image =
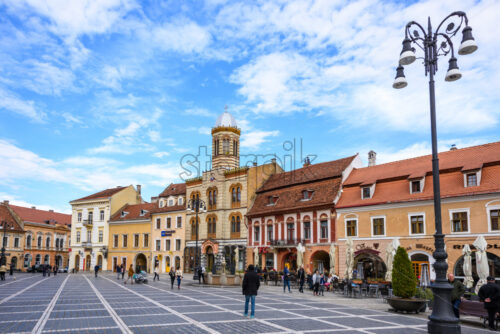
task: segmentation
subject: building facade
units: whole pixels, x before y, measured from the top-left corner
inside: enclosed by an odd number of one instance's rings
[[[25,233],[23,223],[19,216],[10,208],[9,201],[3,201],[0,205],[0,221],[7,224],[5,226],[1,225],[0,228],[0,235],[2,239],[2,247],[5,248],[6,257],[5,264],[9,269],[12,263],[16,270],[21,270],[25,267],[23,266],[24,252],[24,237]]]
[[[212,131],[212,146],[211,169],[203,172],[201,176],[186,181],[186,191],[187,201],[198,199],[205,201],[207,212],[200,212],[198,216],[198,234],[199,240],[198,247],[201,253],[201,265],[205,267],[207,271],[216,272],[225,268],[226,272],[233,272],[244,269],[247,238],[247,230],[244,218],[249,207],[255,198],[255,190],[270,176],[282,170],[275,161],[259,166],[253,164],[249,167],[239,167],[240,159],[239,140],[241,132],[232,115],[226,111],[218,117],[216,124]],[[186,242],[186,247],[184,251],[184,270],[190,272],[195,264],[196,246],[196,213],[187,211]]]
[[[123,264],[127,270],[131,263],[136,272],[142,271],[151,272],[152,255],[151,246],[151,213],[156,207],[156,203],[143,203],[139,204],[126,204],[111,217],[109,221],[109,226],[108,257],[110,261],[107,261],[107,270],[116,271],[117,266]]]
[[[338,234],[339,238],[338,267],[340,276],[345,276],[345,243],[348,238],[352,238],[354,245],[354,268],[359,277],[384,279],[386,269],[387,246],[394,238],[408,251],[417,277],[427,276],[432,280],[436,276],[432,267],[434,260],[432,255],[435,249],[433,235],[435,231],[431,155],[353,170],[344,184],[342,195],[337,206]],[[484,236],[488,244],[488,256],[491,276],[500,277],[500,142],[439,153],[442,206],[442,225],[448,256],[449,272],[460,278],[464,277],[462,249],[468,243],[474,251],[473,243],[478,236]],[[476,280],[475,257],[473,252],[473,275]]]
[[[152,222],[152,241],[153,265],[157,264],[160,268],[160,272],[166,272],[172,267],[184,270],[183,265],[185,243],[186,217],[185,205],[186,203],[186,184],[182,183],[170,184],[158,197],[155,208],[152,212],[151,218]]]
[[[330,245],[336,241],[335,216],[335,204],[339,196],[342,182],[346,179],[353,168],[361,166],[360,157],[357,155],[339,160],[311,165],[307,158],[303,168],[271,176],[257,192],[256,200],[247,214],[248,219],[247,260],[262,268],[283,270],[286,264],[293,271],[297,270],[297,253],[299,247],[303,247],[303,264],[306,271],[311,272],[317,269],[321,272],[330,270]],[[255,252],[259,253],[256,261]]]
[[[126,204],[137,204],[142,203],[141,193],[139,184],[136,190],[132,185],[125,187],[118,187],[104,190],[99,192],[70,202],[72,206],[71,233],[71,251],[70,256],[69,269],[84,270],[91,270],[97,264],[102,268],[108,268],[109,226],[108,222],[111,217]]]

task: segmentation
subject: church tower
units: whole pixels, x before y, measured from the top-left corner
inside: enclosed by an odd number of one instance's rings
[[[217,169],[221,168],[228,169],[234,169],[239,167],[239,158],[240,130],[237,126],[234,118],[227,110],[227,105],[224,112],[217,119],[215,127],[212,130],[212,169]]]

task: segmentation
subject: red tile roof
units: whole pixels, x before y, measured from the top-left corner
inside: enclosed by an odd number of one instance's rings
[[[111,217],[110,221],[122,221],[137,220],[150,219],[152,210],[153,210],[157,207],[157,203],[142,203],[140,204],[126,205]],[[145,210],[145,214],[141,216],[141,210]],[[127,212],[126,216],[122,216],[122,212]]]
[[[9,204],[9,205],[22,220],[26,222],[41,223],[47,223],[48,220],[50,224],[71,225],[71,215],[50,211],[36,209],[18,206]]]
[[[167,186],[163,192],[159,194],[159,197],[164,197],[181,195],[185,195],[186,193],[186,184],[184,183],[180,183],[174,184],[172,183],[168,186]]]
[[[179,205],[169,206],[165,205],[165,206],[161,208],[157,207],[153,210],[152,209],[152,213],[165,213],[169,212],[180,211],[185,210],[185,205],[183,204],[184,205]]]
[[[101,191],[88,196],[84,197],[71,201],[72,202],[102,198],[107,198],[112,196],[122,190],[126,188],[126,187],[119,186],[119,187],[112,188]]]
[[[308,166],[289,172],[272,175],[257,192],[256,198],[252,207],[247,214],[248,217],[268,214],[317,207],[334,206],[333,202],[337,195],[340,187],[342,173],[349,165],[354,160],[355,156],[347,158]],[[305,190],[312,191],[313,194],[310,200],[303,200],[302,191]],[[275,205],[269,205],[269,196],[277,196],[278,199]]]
[[[21,227],[13,214],[12,214],[7,205],[0,203],[0,222],[7,222],[14,229],[7,229],[7,231],[18,232],[23,232],[23,228]],[[1,230],[3,234],[3,228],[0,229]]]
[[[429,200],[433,198],[433,188],[431,155],[414,158],[368,167],[353,170],[344,184],[342,195],[337,204],[337,208],[423,200]],[[500,142],[488,144],[439,153],[440,165],[440,188],[442,198],[500,192]],[[480,185],[472,187],[464,187],[463,171],[467,170],[463,166],[482,166]],[[409,184],[411,178],[419,175],[425,177],[423,192],[411,194]],[[375,191],[371,199],[361,199],[360,185],[370,183],[364,180],[376,181]]]

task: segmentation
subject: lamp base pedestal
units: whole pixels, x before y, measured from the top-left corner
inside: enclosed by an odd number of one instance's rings
[[[459,323],[459,319],[455,317],[453,310],[453,306],[451,302],[451,294],[453,287],[446,281],[442,282],[437,282],[431,285],[434,295],[434,300],[433,313],[429,316],[428,329],[428,333],[433,334],[461,334],[461,329]]]

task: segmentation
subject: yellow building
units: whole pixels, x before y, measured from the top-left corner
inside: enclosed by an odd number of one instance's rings
[[[142,203],[141,192],[141,186],[137,185],[137,191],[132,185],[125,187],[118,187],[104,190],[99,192],[70,202],[72,206],[71,233],[71,252],[69,265],[69,269],[86,270],[92,270],[97,263],[101,268],[108,268],[108,255],[109,227],[108,220],[112,216],[126,204],[135,204]]]
[[[127,270],[131,263],[136,272],[143,270],[149,272],[151,271],[152,258],[151,251],[151,213],[156,207],[156,203],[142,203],[140,204],[128,204],[123,207],[116,213],[112,217],[109,221],[109,259],[107,269],[111,271],[116,271],[117,266],[123,264]]]
[[[339,276],[344,276],[346,268],[345,264],[346,242],[347,237],[352,238],[354,245],[354,269],[365,278],[383,278],[386,270],[385,262],[387,245],[395,239],[406,249],[412,261],[417,278],[426,270],[432,280],[436,276],[432,267],[434,262],[433,253],[435,249],[433,236],[435,229],[431,156],[424,156],[415,158],[362,168],[353,170],[348,179],[344,183],[341,197],[337,205],[338,267]],[[468,243],[473,250],[472,260],[473,276],[477,280],[473,242],[479,236],[484,236],[488,244],[487,252],[491,276],[500,277],[500,142],[439,153],[440,164],[442,225],[448,257],[448,271],[455,274],[457,278],[464,278],[462,248]]]
[[[158,264],[160,268],[160,272],[166,272],[171,266],[178,267],[183,271],[183,256],[185,244],[185,219],[186,215],[185,208],[186,186],[183,182],[179,184],[170,184],[158,197],[157,202],[157,206],[152,212],[151,218],[152,220],[152,238],[151,249],[153,253],[153,263]]]

